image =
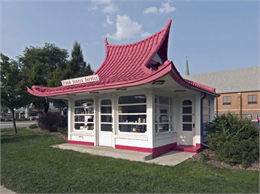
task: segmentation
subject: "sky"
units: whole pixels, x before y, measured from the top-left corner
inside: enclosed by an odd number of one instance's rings
[[[119,45],[133,43],[142,40],[164,28],[169,18],[172,18],[168,47],[168,59],[172,60],[179,72],[183,75],[185,72],[185,61],[187,56],[189,63],[189,68],[190,74],[197,74],[250,67],[260,65],[259,60],[259,1],[231,1],[223,1],[163,0],[144,0],[140,1],[134,0],[76,0],[72,1],[66,0],[50,0],[40,1],[36,0],[32,1],[24,0],[0,0],[0,37],[0,52],[13,59],[22,54],[25,48],[30,46],[39,47],[43,47],[45,43],[53,43],[61,48],[66,49],[71,52],[74,42],[77,41],[81,44],[85,60],[95,71],[102,63],[105,56],[105,47],[104,40],[106,37],[109,43]]]

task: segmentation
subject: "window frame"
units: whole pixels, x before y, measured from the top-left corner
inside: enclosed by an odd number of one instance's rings
[[[78,99],[74,101],[73,113],[73,131],[78,132],[82,131],[87,132],[85,131],[92,132],[95,130],[95,99],[93,98],[85,98],[83,99]],[[89,101],[87,100],[92,100],[92,105],[84,106],[76,106],[76,102],[79,101]],[[76,113],[76,109],[80,109],[81,108],[92,108],[93,113],[85,113],[85,111],[84,109],[84,113]],[[83,129],[76,129],[75,125],[77,124],[84,124],[84,125]],[[79,116],[83,116],[84,117],[84,121],[75,121],[77,116],[78,118]],[[93,121],[85,121],[86,117],[86,116],[92,118]],[[88,129],[85,127],[89,125],[93,125],[93,127],[92,129]]]
[[[168,96],[159,95],[155,95],[153,99],[154,107],[154,130],[155,134],[161,134],[165,133],[174,132],[174,130],[173,123],[174,125],[173,118],[173,98]],[[160,97],[164,98],[168,98],[168,104],[166,104],[160,103]],[[160,125],[167,125],[168,123],[168,130],[159,130]],[[164,117],[166,116],[168,117],[168,121],[164,122],[161,121],[162,117]],[[161,113],[161,107],[167,109],[167,113]]]
[[[223,105],[231,105],[231,96],[223,96]],[[225,100],[226,99],[228,100]]]
[[[147,134],[147,95],[143,94],[129,94],[127,95],[122,95],[118,96],[117,103],[117,120],[118,118],[117,127],[118,134],[132,134],[134,133],[139,135],[146,134]],[[145,106],[145,112],[135,113],[126,113],[120,112],[120,108],[118,107],[123,107],[126,106]],[[128,97],[130,96],[144,96],[145,98],[145,102],[135,103],[119,103],[120,97]],[[127,120],[124,122],[120,122],[120,116],[136,116],[139,118],[134,122],[128,122],[128,120]],[[120,125],[129,125],[132,130],[133,131],[120,131]],[[140,132],[137,130],[143,128],[140,126],[145,126],[145,132]]]
[[[248,95],[248,104],[257,104],[257,95],[255,94],[251,95]],[[252,99],[251,100],[249,99],[251,96]],[[255,96],[255,100],[254,98]]]

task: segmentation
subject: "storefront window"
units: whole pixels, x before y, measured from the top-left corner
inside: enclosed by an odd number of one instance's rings
[[[146,133],[146,96],[144,95],[135,95],[131,96],[123,96],[119,97],[118,102],[118,110],[119,130],[121,132]]]
[[[75,101],[74,116],[74,129],[77,130],[94,130],[94,100],[92,99],[86,99],[84,100],[77,100]]]
[[[172,99],[168,97],[159,96],[155,96],[155,101],[154,99],[155,105],[155,132],[158,133],[162,132],[171,131],[173,130],[172,113]]]

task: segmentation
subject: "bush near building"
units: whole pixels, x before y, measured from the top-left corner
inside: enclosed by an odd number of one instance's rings
[[[56,131],[60,130],[64,128],[67,128],[67,118],[60,115],[56,113],[46,113],[40,117],[38,121],[38,125],[41,129],[45,129],[50,131],[51,132],[58,132]]]
[[[206,128],[209,134],[209,141],[210,149],[214,150],[215,155],[216,159],[233,165],[238,164],[243,164],[243,166],[247,166],[252,162],[259,161],[259,129],[255,126],[253,122],[248,119],[242,119],[229,113],[229,114],[218,117],[210,124]]]

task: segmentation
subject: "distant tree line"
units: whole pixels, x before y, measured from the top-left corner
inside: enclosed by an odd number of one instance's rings
[[[42,47],[33,47],[35,46],[26,47],[22,55],[19,55],[16,60],[10,58],[2,53],[0,53],[1,77],[1,107],[6,107],[10,109],[12,114],[14,130],[15,135],[17,132],[14,114],[15,114],[14,109],[29,105],[32,103],[36,109],[40,110],[45,113],[47,113],[49,108],[49,103],[43,98],[32,96],[27,91],[26,86],[30,87],[34,85],[53,87],[57,86],[61,86],[61,80],[78,77],[91,75],[94,73],[90,65],[85,62],[80,44],[75,42],[69,59],[69,54],[67,50],[59,47],[54,44],[47,43]]]

